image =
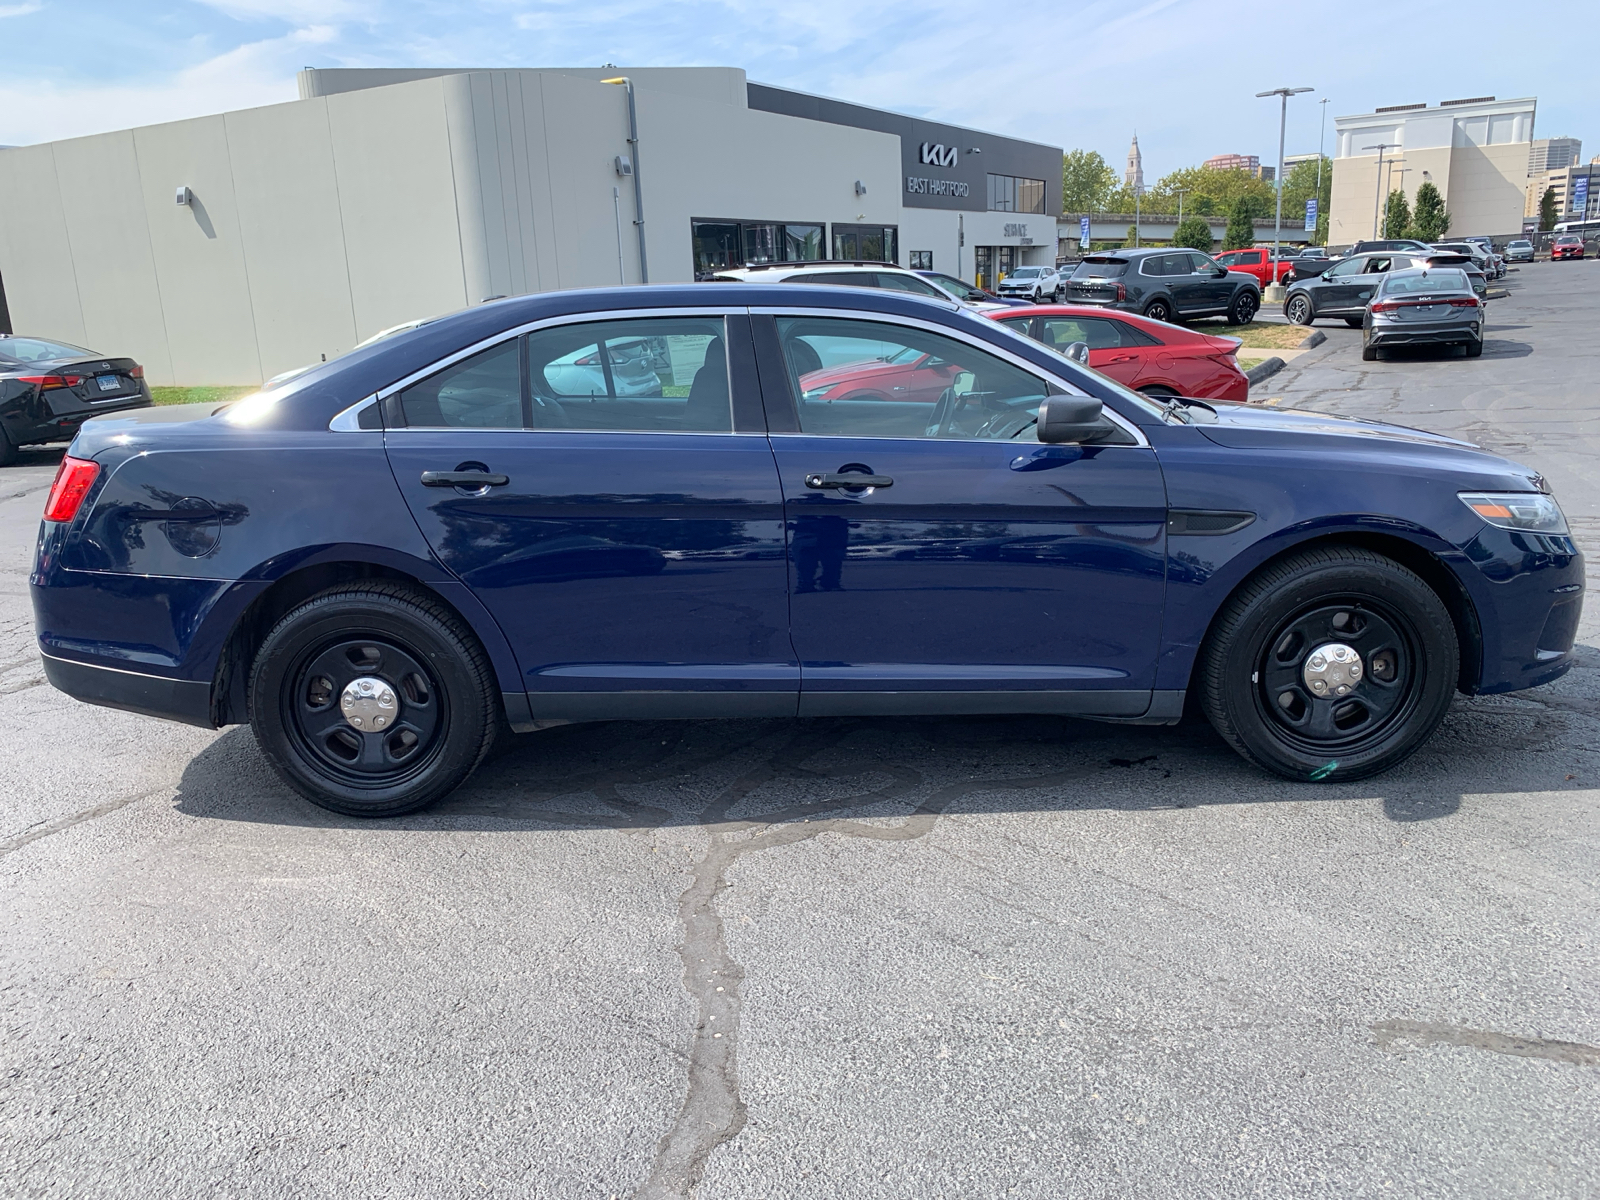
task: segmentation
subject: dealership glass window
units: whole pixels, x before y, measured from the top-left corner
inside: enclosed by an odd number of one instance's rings
[[[557,326],[535,331],[526,337],[533,427],[544,429],[728,432],[732,427],[728,372],[721,317],[616,320]]]
[[[933,251],[909,251],[909,269],[916,270],[933,270]]]
[[[813,261],[821,260],[824,256],[824,230],[822,225],[790,224],[782,227],[784,240],[784,261],[790,262]]]
[[[824,237],[822,224],[696,220],[691,222],[695,273],[697,278],[704,278],[720,270],[752,264],[815,261],[823,258]]]
[[[735,223],[693,222],[692,227],[692,236],[695,270],[699,274],[742,265],[742,244],[741,227]]]
[[[898,261],[897,226],[836,224],[832,226],[833,242],[833,259],[841,261],[877,261],[894,263]]]
[[[990,211],[1044,214],[1044,180],[988,174],[988,207]]]

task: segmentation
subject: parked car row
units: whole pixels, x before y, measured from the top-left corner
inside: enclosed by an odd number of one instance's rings
[[[1293,324],[1310,325],[1319,318],[1341,318],[1352,327],[1363,327],[1368,307],[1385,276],[1390,272],[1423,269],[1455,268],[1467,279],[1480,303],[1486,299],[1487,280],[1468,254],[1434,250],[1415,243],[1421,249],[1370,251],[1354,253],[1334,263],[1319,275],[1291,283],[1283,305],[1284,316]]]

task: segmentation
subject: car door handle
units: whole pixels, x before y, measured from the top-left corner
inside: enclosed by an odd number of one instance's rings
[[[454,487],[477,489],[508,485],[509,476],[492,472],[467,470],[468,471],[422,471],[421,476],[422,485],[428,487]]]
[[[1108,360],[1112,363],[1120,363],[1136,361],[1138,356],[1130,355],[1121,355]]]
[[[856,473],[816,473],[805,476],[805,483],[808,488],[821,489],[879,488],[892,486],[893,479],[887,476]]]

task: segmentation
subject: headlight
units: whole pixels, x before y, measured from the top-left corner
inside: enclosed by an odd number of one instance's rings
[[[832,388],[832,385],[825,386],[808,389],[802,392],[802,399],[805,401],[813,401],[822,399]]]
[[[1563,535],[1570,532],[1565,517],[1554,498],[1546,494],[1517,492],[1513,493],[1459,493],[1459,499],[1490,525],[1505,529]]]

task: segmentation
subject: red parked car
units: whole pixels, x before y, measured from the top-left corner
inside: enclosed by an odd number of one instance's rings
[[[1241,339],[1204,333],[1135,315],[1086,306],[1047,305],[992,311],[985,315],[1060,352],[1076,341],[1088,344],[1090,367],[1127,386],[1152,395],[1172,395],[1243,402],[1248,399],[1249,382],[1235,355]]]
[[[962,367],[910,348],[905,348],[885,358],[825,367],[802,373],[800,382],[805,400],[898,400],[934,404],[948,387],[954,385]],[[1018,308],[1007,308],[1003,312],[1023,311]]]
[[[1585,247],[1583,239],[1577,235],[1565,234],[1556,237],[1553,241],[1551,247],[1552,260],[1570,258],[1583,259]]]
[[[1214,256],[1216,262],[1230,270],[1249,274],[1255,277],[1263,289],[1275,282],[1281,282],[1293,272],[1296,265],[1288,247],[1284,247],[1278,259],[1274,260],[1271,247],[1257,247],[1226,252]]]

